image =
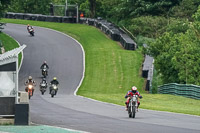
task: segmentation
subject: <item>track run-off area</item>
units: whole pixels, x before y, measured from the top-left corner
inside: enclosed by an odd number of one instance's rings
[[[27,46],[23,52],[23,62],[19,74],[19,87],[21,91],[24,91],[24,82],[30,74],[37,83],[34,94],[30,101],[30,110],[31,122],[38,124],[47,125],[66,128],[96,133],[122,133],[126,132],[155,133],[200,133],[200,117],[196,116],[165,112],[139,109],[135,119],[129,118],[124,106],[120,106],[112,104],[100,102],[79,96],[74,95],[75,92],[81,84],[83,77],[84,79],[85,61],[84,50],[78,42],[69,36],[53,30],[40,27],[34,27],[36,32],[34,37],[31,37],[27,32],[26,25],[8,24],[4,28],[3,32],[11,36],[21,44],[26,44]],[[60,83],[58,93],[53,99],[47,91],[43,96],[40,92],[38,84],[41,82],[41,73],[40,66],[46,60],[50,68],[49,71],[49,75],[47,79],[49,83],[55,75]]]

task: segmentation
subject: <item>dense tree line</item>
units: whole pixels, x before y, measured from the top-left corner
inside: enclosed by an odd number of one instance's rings
[[[9,4],[10,4],[11,0],[0,0],[0,17],[2,17],[5,10],[7,9]]]
[[[181,24],[183,25],[179,25],[179,28],[183,27],[184,28],[188,30],[183,30],[186,32],[174,32],[172,31],[166,32],[161,36],[157,38],[154,42],[150,43],[149,51],[148,51],[155,59],[155,64],[158,71],[162,74],[162,78],[165,84],[166,83],[175,82],[179,83],[183,83],[200,85],[200,76],[198,73],[200,70],[200,27],[200,7],[198,10],[193,16],[194,21],[192,22],[186,22]]]
[[[3,18],[4,12],[8,7],[11,1],[12,0],[0,0],[0,20],[2,16]],[[4,23],[0,23],[0,32],[1,34],[1,30],[3,29],[2,25],[3,27]]]

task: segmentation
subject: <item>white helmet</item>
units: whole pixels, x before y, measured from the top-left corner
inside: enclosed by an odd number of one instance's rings
[[[32,80],[32,77],[30,76],[27,78],[30,80]]]
[[[136,92],[137,91],[137,87],[133,86],[132,89],[132,91]]]

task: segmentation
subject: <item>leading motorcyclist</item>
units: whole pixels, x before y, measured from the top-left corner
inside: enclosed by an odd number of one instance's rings
[[[29,31],[29,34],[31,30],[34,31],[33,27],[29,25],[31,24],[28,24],[27,26],[28,33]]]
[[[28,92],[28,87],[27,87],[29,84],[35,86],[36,86],[36,82],[32,79],[32,76],[29,76],[27,80],[25,82],[25,87],[26,85],[25,91]],[[34,86],[32,92],[33,94],[34,91]]]
[[[137,89],[137,87],[133,86],[130,91],[129,90],[125,96],[126,100],[127,99],[125,103],[126,105],[126,112],[128,109],[128,105],[130,100],[130,96],[137,95],[138,95],[141,100],[142,97]],[[138,101],[137,112],[140,104],[139,99],[138,98]]]
[[[59,83],[56,77],[54,77],[52,81],[51,80],[50,85],[54,84],[54,85],[58,86],[59,85]],[[52,87],[50,87],[50,93],[48,94],[51,94]],[[57,86],[57,89],[55,95],[57,94],[58,88]]]

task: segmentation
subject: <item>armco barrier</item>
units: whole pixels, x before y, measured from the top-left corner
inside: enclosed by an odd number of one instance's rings
[[[30,18],[31,16],[30,20],[37,20],[39,15],[40,14],[30,14]]]
[[[169,94],[182,96],[195,99],[200,99],[200,86],[193,85],[183,84],[171,83],[169,84],[165,84],[161,86],[158,87],[158,93],[163,94]]]
[[[46,19],[46,15],[38,15],[36,20],[39,21],[45,21]]]
[[[137,44],[125,33],[117,27],[111,23],[105,20],[101,19],[82,18],[81,18],[79,22],[83,24],[87,24],[93,26],[94,26],[100,29],[113,40],[116,41],[120,41],[121,45],[125,48],[124,49],[130,50],[134,50],[137,48]],[[68,23],[76,23],[76,17],[58,16],[53,16],[37,14],[21,13],[17,13],[7,12],[4,16],[6,17],[4,18],[22,19],[29,20],[44,21],[51,22]]]
[[[76,23],[76,18],[72,17],[64,16],[66,17],[62,17],[62,22],[65,23]]]
[[[142,77],[147,79],[145,90],[150,92],[150,93],[152,92],[151,88],[152,84],[153,76],[154,65],[153,64],[154,60],[153,57],[149,56],[150,55],[145,55],[145,59],[142,65]],[[146,48],[148,47],[147,44],[143,44],[143,47]]]
[[[15,17],[15,13],[9,12],[5,14],[5,18],[15,18],[14,15]]]
[[[23,17],[24,15],[24,20],[32,20],[31,16],[33,15],[29,14],[24,14]]]
[[[24,19],[24,14],[22,13],[15,13],[15,18],[18,19]]]

